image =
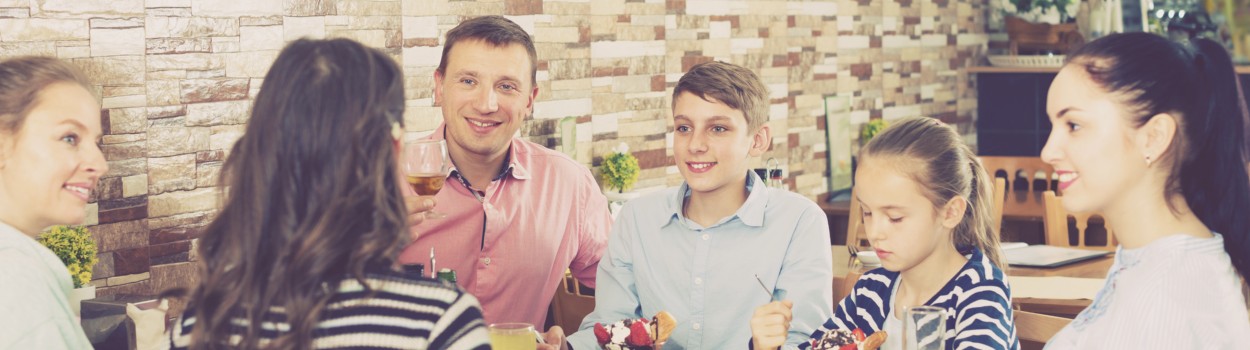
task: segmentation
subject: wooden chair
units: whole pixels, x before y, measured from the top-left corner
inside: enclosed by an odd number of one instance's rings
[[[1044,220],[1045,232],[1045,240],[1047,245],[1081,248],[1092,248],[1106,250],[1114,250],[1118,244],[1110,228],[1106,223],[1105,217],[1095,213],[1068,213],[1062,206],[1061,197],[1056,195],[1054,191],[1045,191],[1043,194],[1046,211]],[[1087,245],[1087,236],[1090,219],[1096,216],[1102,218],[1106,234],[1106,246],[1095,246]],[[1075,224],[1077,243],[1071,245],[1068,218],[1072,218]]]
[[[835,305],[847,296],[852,290],[860,275],[856,267],[852,266],[851,261],[835,259],[833,262],[835,271],[840,270],[836,267],[840,264],[844,264],[848,266],[845,276],[834,276],[832,288],[833,293],[832,297]],[[837,245],[831,247],[833,256],[837,257],[840,256],[840,251],[846,251],[846,247]]]
[[[553,323],[563,328],[566,335],[576,331],[585,317],[594,309],[595,305],[594,296],[582,295],[579,283],[570,273],[566,272],[566,274],[559,285],[553,298],[552,307]]]
[[[992,212],[993,225],[1001,237],[1002,231],[1003,213],[1004,205],[1006,198],[1006,180],[1003,178],[998,178],[996,177],[994,181],[993,191],[992,195],[994,196]]]
[[[1056,180],[1053,167],[1043,161],[1038,157],[981,156],[980,158],[982,165],[990,176],[999,177],[998,173],[1002,172],[1007,180],[1007,188],[1019,191],[1038,191],[1051,190],[1052,182]]]
[[[868,246],[863,225],[863,212],[855,193],[854,188],[852,189],[848,215],[848,225],[846,237],[845,246],[863,247]],[[852,291],[854,284],[861,275],[853,269],[850,269],[846,276],[842,276],[841,285],[835,284],[834,295],[833,294],[835,304],[839,302]],[[849,264],[849,262],[834,261],[834,264]],[[832,249],[846,249],[846,247],[838,246],[833,246]],[[854,260],[854,255],[850,257]]]
[[[846,237],[844,244],[848,246],[863,247],[869,245],[865,242],[866,236],[863,226],[863,211],[857,198],[854,188],[852,188],[850,203],[850,207],[848,215],[848,227]]]
[[[1028,341],[1042,343],[1049,341],[1052,337],[1069,324],[1073,320],[1065,318],[1019,310],[1014,310],[1013,314],[1015,330],[1018,337],[1022,342]]]

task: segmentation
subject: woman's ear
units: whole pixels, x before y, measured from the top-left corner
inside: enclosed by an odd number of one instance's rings
[[[968,200],[961,196],[957,196],[948,201],[943,207],[942,211],[941,222],[942,226],[948,229],[953,229],[961,223],[968,208]]]
[[[1169,113],[1161,113],[1153,116],[1141,127],[1136,130],[1136,141],[1139,148],[1142,152],[1142,156],[1147,164],[1153,163],[1165,154],[1171,146],[1178,127],[1177,121],[1173,115]]]
[[[760,156],[770,148],[771,144],[771,131],[768,125],[764,124],[755,131],[753,135],[751,148],[749,151],[749,156],[756,157]]]

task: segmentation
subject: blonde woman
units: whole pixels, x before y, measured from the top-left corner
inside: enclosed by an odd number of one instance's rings
[[[102,136],[100,106],[85,76],[73,67],[54,58],[40,57],[19,57],[0,62],[0,280],[5,284],[0,290],[0,349],[87,349],[91,347],[67,299],[73,288],[66,266],[50,251],[34,240],[48,226],[81,224],[85,217],[85,207],[100,177],[109,169],[98,145]]]

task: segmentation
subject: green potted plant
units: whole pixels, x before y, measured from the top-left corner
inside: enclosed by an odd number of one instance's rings
[[[883,119],[873,119],[863,125],[860,131],[860,143],[861,147],[866,144],[874,137],[888,127],[889,123]]]
[[[607,187],[604,193],[611,202],[622,202],[636,197],[636,193],[628,192],[636,182],[640,174],[640,167],[637,160],[629,151],[628,145],[622,142],[610,153],[604,157],[601,169],[601,176]]]
[[[80,311],[81,300],[92,300],[95,296],[95,286],[88,284],[91,280],[93,268],[97,261],[97,249],[95,243],[87,229],[81,226],[54,226],[42,234],[38,239],[39,243],[50,249],[66,266],[68,270],[75,289],[71,295],[70,303],[76,314]]]

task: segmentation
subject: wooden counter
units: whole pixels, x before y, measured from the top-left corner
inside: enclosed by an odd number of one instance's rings
[[[1057,73],[1061,67],[1010,67],[988,66],[976,66],[967,68],[967,73]],[[1250,66],[1242,65],[1235,67],[1235,71],[1240,75],[1250,75]]]

